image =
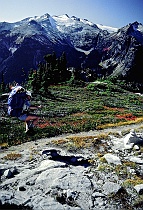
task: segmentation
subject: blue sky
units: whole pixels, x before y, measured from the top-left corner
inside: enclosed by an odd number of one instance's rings
[[[40,16],[48,13],[52,16],[55,15],[59,15],[68,14],[71,18],[71,16],[75,16],[81,18],[87,19],[92,22],[96,24],[102,24],[108,26],[117,27],[119,28],[124,26],[135,21],[143,24],[143,0],[0,0],[0,22],[6,21],[7,22],[14,22],[19,21],[27,17]]]

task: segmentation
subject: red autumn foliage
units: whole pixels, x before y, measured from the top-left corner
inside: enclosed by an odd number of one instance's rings
[[[136,116],[135,116],[130,113],[129,114],[117,115],[115,116],[119,119],[131,120],[135,120],[136,118]]]

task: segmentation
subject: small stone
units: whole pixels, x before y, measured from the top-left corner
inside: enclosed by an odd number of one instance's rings
[[[135,150],[139,150],[141,148],[137,145],[134,145],[133,149]]]
[[[130,161],[140,164],[143,164],[143,159],[142,159],[138,157],[132,156],[130,159]]]
[[[103,186],[104,195],[105,194],[107,195],[113,193],[117,193],[121,187],[119,184],[112,182],[106,182]]]
[[[134,187],[138,194],[143,195],[143,184],[139,184]]]
[[[121,165],[121,163],[120,158],[112,154],[108,154],[110,153],[106,154],[105,153],[104,157],[108,163],[109,164]]]

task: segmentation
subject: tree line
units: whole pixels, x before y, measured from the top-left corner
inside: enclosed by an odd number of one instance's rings
[[[54,85],[68,81],[70,85],[71,84],[82,85],[83,83],[81,82],[94,81],[96,77],[95,72],[93,75],[93,71],[88,68],[83,70],[83,68],[79,69],[72,67],[71,66],[71,70],[67,69],[67,61],[65,52],[63,52],[61,56],[57,58],[57,57],[54,51],[52,54],[48,54],[44,56],[44,61],[39,63],[36,70],[35,69],[31,69],[28,73],[28,77],[23,85],[26,86],[31,89],[33,93],[45,94],[48,93],[48,88],[50,85]],[[4,79],[4,75],[2,71],[0,87],[0,91],[3,92],[8,90],[9,84],[5,84]],[[25,72],[23,68],[21,73]],[[13,83],[17,83],[14,80]]]
[[[60,83],[69,80],[71,76],[71,72],[67,70],[67,61],[65,52],[63,52],[61,56],[58,59],[56,56],[55,52],[51,53],[53,54],[48,54],[44,56],[44,62],[40,62],[38,65],[36,70],[34,69],[30,69],[30,71],[28,73],[28,77],[26,80],[25,84],[23,84],[21,85],[28,86],[28,88],[32,89],[32,92],[35,93],[46,94],[48,91],[48,87],[51,85]],[[4,74],[2,71],[1,75],[0,92],[3,92],[8,90],[9,84],[5,84],[4,79]],[[17,82],[13,81],[12,83],[13,85]]]
[[[44,94],[48,92],[48,87],[51,85],[60,83],[69,80],[71,76],[71,74],[67,69],[67,62],[66,55],[63,51],[63,55],[62,53],[61,57],[57,58],[55,53],[53,52],[52,54],[48,54],[44,56],[45,63],[44,61],[43,63],[39,63],[38,68],[37,70],[31,69],[29,73],[28,80],[28,86],[32,88],[33,93],[42,93]]]

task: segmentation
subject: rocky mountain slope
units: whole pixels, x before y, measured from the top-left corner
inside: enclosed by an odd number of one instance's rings
[[[131,81],[142,82],[141,73],[142,75],[143,59],[142,61],[143,53],[143,26],[141,25],[136,22],[132,24],[130,24],[120,29],[115,33],[113,33],[105,37],[103,41],[104,46],[106,46],[106,48],[104,51],[104,57],[100,64],[104,70],[104,74],[115,76],[121,79],[126,79],[127,81]]]
[[[134,79],[138,82],[142,82],[141,75],[143,48],[143,25],[136,22],[128,25],[120,29],[104,30],[106,27],[92,23],[87,20],[74,17],[70,17],[67,15],[51,17],[48,13],[40,17],[33,17],[27,18],[18,22],[12,23],[0,22],[0,66],[1,78],[3,73],[5,82],[16,80],[19,82],[24,81],[30,68],[36,69],[39,62],[43,61],[43,56],[54,51],[58,58],[63,52],[66,52],[67,60],[67,67],[84,68],[90,68],[99,75],[112,75],[129,79],[130,80]]]

